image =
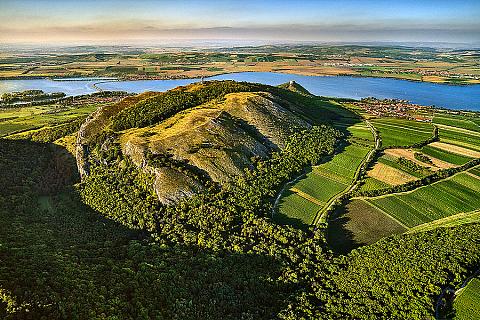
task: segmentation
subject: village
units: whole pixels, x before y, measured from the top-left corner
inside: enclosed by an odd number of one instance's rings
[[[361,99],[359,102],[354,102],[351,104],[362,109],[366,112],[377,117],[393,117],[400,118],[422,122],[432,122],[432,116],[430,116],[430,111],[432,115],[433,107],[429,106],[424,106],[413,104],[406,100],[396,99],[379,99],[371,97]]]

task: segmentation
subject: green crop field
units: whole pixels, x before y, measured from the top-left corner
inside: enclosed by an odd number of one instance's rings
[[[404,166],[397,162],[395,157],[388,155],[382,155],[377,161],[384,164],[402,171],[407,173],[415,177],[420,178],[421,178],[427,175],[426,172],[420,171],[415,171]]]
[[[474,167],[476,168],[473,168],[469,170],[468,171],[473,174],[479,177],[480,177],[480,168],[478,167]]]
[[[67,108],[60,110],[56,110],[52,107],[30,107],[11,110],[0,110],[0,137],[8,135],[18,131],[40,128],[44,126],[52,126],[83,116],[87,115],[94,111],[97,107],[96,105],[86,105],[78,108]]]
[[[336,155],[329,161],[319,165],[313,168],[312,172],[308,173],[305,178],[301,179],[290,187],[293,190],[299,190],[320,203],[325,203],[341,191],[345,190],[352,181],[358,167],[370,149],[359,145],[352,144],[347,146],[344,151]],[[321,209],[318,205],[311,202],[312,206],[308,207],[305,203],[307,200],[289,191],[283,195],[278,208],[280,222],[285,221],[287,217],[293,219],[299,219],[304,223],[311,223],[315,217],[316,213]],[[300,204],[303,209],[296,209]]]
[[[328,242],[331,247],[337,252],[345,253],[359,245],[371,244],[384,237],[391,235],[405,232],[407,229],[390,217],[384,214],[364,201],[360,200],[353,200],[346,206],[344,214],[340,217],[336,217],[329,222]]]
[[[353,144],[346,147],[344,151],[334,156],[332,160],[318,166],[314,167],[314,172],[324,173],[334,175],[338,178],[339,181],[344,181],[348,183],[353,179],[356,169],[357,171],[358,166],[369,151],[369,148]]]
[[[307,175],[305,179],[302,179],[298,182],[293,187],[311,196],[317,200],[323,202],[327,202],[331,197],[345,189],[347,185],[318,174],[312,172]]]
[[[453,307],[455,314],[453,319],[460,320],[475,320],[480,318],[480,278],[473,278],[467,285],[459,294],[454,301]]]
[[[416,227],[409,229],[408,233],[417,232],[423,232],[435,229],[441,227],[452,227],[470,223],[476,223],[480,222],[480,211],[474,211],[476,212],[462,213],[458,214],[441,219],[428,223],[416,226]]]
[[[368,191],[386,188],[390,187],[390,185],[386,183],[376,179],[372,177],[367,177],[364,181],[360,188],[360,191]]]
[[[367,141],[371,143],[375,142],[374,141],[374,138],[372,132],[368,126],[364,123],[363,122],[354,125],[347,128],[347,131],[356,139]]]
[[[448,179],[423,187],[417,189],[412,192],[401,194],[384,196],[366,200],[406,225],[410,227],[443,218],[463,212],[469,212],[477,210],[480,206],[480,197],[477,196],[480,192],[480,180],[465,173],[460,173]]]
[[[446,162],[457,165],[462,165],[466,163],[471,160],[471,158],[446,151],[428,145],[423,147],[422,146],[421,152],[425,154]]]
[[[432,136],[434,128],[432,124],[400,119],[384,118],[382,119],[373,119],[372,122],[376,129],[379,130],[382,141],[382,147],[401,146],[407,146],[427,140]]]
[[[454,129],[450,129],[440,128],[439,133],[440,141],[453,144],[474,150],[480,151],[480,133],[471,131],[473,132],[459,131]]]
[[[320,206],[317,205],[310,201],[303,198],[297,194],[292,192],[288,190],[285,193],[281,200],[280,200],[278,213],[276,218],[279,222],[297,224],[311,224],[314,218],[317,211],[320,210]],[[294,219],[298,221],[290,221]]]
[[[470,118],[468,117],[452,115],[441,114],[437,114],[433,119],[433,123],[440,124],[457,127],[466,129],[480,132],[480,128],[479,124],[474,122],[475,118]],[[476,119],[480,120],[480,118],[476,118]]]

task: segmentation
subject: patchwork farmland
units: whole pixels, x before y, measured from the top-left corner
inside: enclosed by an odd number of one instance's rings
[[[382,140],[382,147],[387,148],[397,146],[408,146],[426,141],[432,137],[434,128],[433,124],[401,119],[391,118],[383,118],[379,119],[373,119],[372,122],[374,126],[380,133]]]
[[[365,158],[371,148],[357,144],[351,144],[346,146],[344,150],[336,155],[329,161],[312,168],[311,172],[307,173],[304,177],[289,187],[289,190],[283,194],[279,202],[276,215],[277,221],[281,222],[290,221],[299,224],[312,224],[319,212],[327,206],[330,200],[350,186],[354,178],[358,168]],[[359,131],[361,136],[365,137],[364,130],[357,127],[353,132]],[[302,203],[302,205],[297,205],[294,203]]]
[[[410,228],[411,227],[464,212],[471,212],[480,208],[480,197],[477,196],[480,192],[480,178],[464,173],[460,173],[449,178],[433,184],[418,188],[411,192],[390,195],[367,199],[366,200],[369,204],[393,217]]]
[[[475,158],[480,158],[480,151],[476,150],[476,145],[480,139],[476,139],[480,133],[464,128],[447,126],[439,123],[440,128],[438,130],[440,141],[435,141],[419,148],[404,148],[400,144],[400,148],[386,148],[377,158],[376,162],[370,168],[359,191],[366,191],[382,189],[401,184],[427,176],[436,171],[463,165]],[[373,122],[379,131],[383,141],[383,147],[394,144],[393,139],[399,139],[404,140],[404,145],[409,146],[420,141],[418,136],[428,139],[425,129],[429,124],[397,119],[375,119]],[[466,123],[472,128],[473,121],[454,120],[455,124],[460,125]],[[401,134],[392,129],[392,126],[403,126],[405,130]],[[414,128],[419,131],[421,135],[415,135],[414,131],[408,131]],[[446,122],[450,118],[443,116],[442,118]],[[396,133],[400,138],[391,137]]]
[[[432,175],[440,171],[461,166],[480,156],[476,146],[479,132],[475,130],[477,123],[466,117],[451,117],[443,115],[435,118],[434,124],[438,127],[439,140],[418,148],[407,148],[413,144],[431,137],[430,124],[388,118],[370,120],[375,126],[383,140],[383,150],[377,154],[375,161],[370,165],[355,194],[361,196],[354,197],[343,207],[334,213],[329,224],[329,242],[332,248],[339,252],[345,252],[360,245],[371,243],[388,235],[406,232],[422,232],[441,227],[451,227],[480,221],[480,167],[477,166],[432,184],[428,184],[406,192],[374,196],[377,191],[384,190]],[[404,127],[399,134],[395,127]],[[400,145],[395,148],[385,148],[385,146]],[[411,129],[419,129],[419,135]]]

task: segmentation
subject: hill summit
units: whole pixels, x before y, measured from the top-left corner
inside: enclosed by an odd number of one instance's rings
[[[302,111],[303,107],[294,96],[310,94],[302,87],[294,82],[277,87],[229,81],[211,81],[203,83],[197,83],[160,93],[151,92],[129,97],[116,104],[103,107],[86,120],[79,131],[77,145],[77,161],[79,170],[84,178],[99,170],[103,166],[109,167],[124,166],[126,162],[131,163],[147,175],[153,176],[152,186],[157,198],[165,205],[173,204],[202,190],[212,183],[223,184],[245,174],[245,168],[250,168],[257,159],[267,159],[272,152],[282,149],[291,134],[311,127],[311,121]]]

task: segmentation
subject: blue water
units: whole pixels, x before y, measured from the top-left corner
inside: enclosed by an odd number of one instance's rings
[[[428,83],[393,79],[379,78],[335,76],[307,76],[277,73],[243,72],[216,76],[208,79],[245,81],[276,85],[293,80],[300,84],[312,93],[317,95],[360,99],[360,98],[372,96],[379,98],[390,98],[405,99],[421,105],[432,105],[454,109],[464,109],[480,111],[480,85],[472,85],[464,86]],[[121,81],[97,83],[100,81],[90,79],[71,81],[54,81],[46,79],[39,80],[0,80],[0,94],[4,92],[18,91],[30,89],[39,89],[49,92],[61,91],[69,95],[77,95],[95,92],[96,90],[93,84],[104,90],[119,90],[137,93],[148,91],[164,91],[178,86],[200,81],[196,79],[160,80]]]

